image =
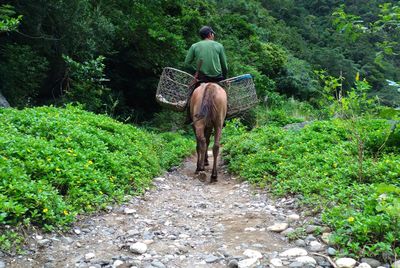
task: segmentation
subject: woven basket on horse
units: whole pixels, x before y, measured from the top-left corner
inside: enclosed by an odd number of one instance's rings
[[[164,68],[164,69],[159,82],[156,94],[156,98],[157,102],[166,107],[178,111],[183,111],[186,106],[190,92],[190,85],[194,83],[195,78],[190,74],[180,70],[169,67]]]
[[[191,75],[183,71],[169,67],[165,67],[161,75],[156,94],[156,99],[158,103],[167,108],[177,111],[184,111],[190,94],[191,87],[196,79]],[[258,103],[255,87],[251,74],[246,74],[224,80],[218,83],[226,90],[228,98],[228,108],[227,115],[232,116],[240,112],[250,109]]]
[[[227,116],[232,116],[236,114],[247,110],[257,105],[259,101],[257,97],[255,86],[251,74],[245,74],[243,75],[227,79],[218,83],[226,90],[228,98],[228,107]]]

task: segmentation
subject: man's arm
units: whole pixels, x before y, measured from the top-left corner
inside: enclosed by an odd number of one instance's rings
[[[224,78],[227,78],[228,69],[226,56],[225,51],[223,46],[221,44],[221,51],[219,55],[220,59],[221,66],[222,70],[222,74]]]

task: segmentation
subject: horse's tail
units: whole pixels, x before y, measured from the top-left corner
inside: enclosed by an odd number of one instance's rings
[[[215,86],[211,84],[207,84],[204,90],[203,97],[199,113],[198,112],[197,118],[201,119],[205,119],[207,125],[211,122],[213,114],[215,113],[216,108],[215,106],[214,99],[216,88]]]

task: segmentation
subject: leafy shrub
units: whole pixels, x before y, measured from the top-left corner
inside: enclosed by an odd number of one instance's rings
[[[400,182],[400,156],[393,153],[393,149],[384,145],[390,126],[387,120],[359,120],[366,131],[364,137],[365,153],[362,164],[363,170],[362,181],[359,180],[358,146],[351,139],[351,132],[348,128],[348,122],[341,120],[315,122],[298,131],[288,131],[275,126],[264,126],[247,133],[238,122],[229,123],[224,134],[224,153],[229,169],[245,179],[266,187],[276,195],[300,194],[304,203],[311,205],[322,212],[323,220],[335,229],[336,242],[342,253],[363,256],[387,256],[391,258],[400,251],[399,236],[399,221],[397,212],[399,207],[399,192]],[[389,186],[383,189],[376,186],[382,183]],[[383,145],[384,149],[377,155],[376,151]]]
[[[83,62],[83,63],[78,62],[67,56],[63,57],[67,65],[66,74],[66,84],[64,102],[78,102],[85,106],[86,110],[97,112],[101,112],[109,110],[107,106],[114,105],[110,103],[110,99],[106,99],[105,93],[111,90],[104,86],[103,82],[107,80],[104,74],[105,65],[103,62],[105,59],[102,55],[93,60]]]
[[[0,60],[3,64],[0,64],[0,90],[7,99],[11,106],[23,107],[28,105],[32,105],[36,96],[38,95],[43,81],[46,77],[46,73],[48,68],[48,61],[36,53],[30,46],[22,45],[12,45],[10,44],[3,47],[0,53]]]
[[[120,201],[126,193],[139,193],[149,186],[151,179],[165,169],[178,163],[180,159],[192,151],[193,141],[172,133],[160,135],[153,134],[133,126],[123,124],[106,117],[86,112],[76,107],[69,106],[65,109],[46,107],[20,110],[10,109],[0,109],[0,124],[2,131],[0,137],[0,224],[14,225],[31,223],[49,229],[68,226],[78,213],[89,212],[103,207],[111,202]]]

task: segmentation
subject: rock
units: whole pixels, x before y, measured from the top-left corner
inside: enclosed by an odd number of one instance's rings
[[[322,230],[321,226],[313,225],[308,225],[306,228],[305,232],[309,234],[313,233],[318,230]]]
[[[400,268],[400,260],[397,261],[392,264],[392,266],[394,268]]]
[[[261,253],[259,251],[248,249],[246,249],[243,254],[245,256],[250,258],[254,258],[261,259],[263,257]]]
[[[153,267],[160,268],[166,268],[166,267],[162,262],[155,260],[151,262],[151,264]]]
[[[157,177],[153,179],[155,182],[164,182],[166,179],[162,177]]]
[[[138,242],[136,243],[135,243],[130,246],[130,250],[132,253],[139,254],[144,254],[147,250],[147,245],[143,243],[139,242]]]
[[[324,233],[321,235],[321,239],[325,244],[329,245],[333,245],[334,244],[332,240],[331,239],[331,233]]]
[[[279,256],[284,257],[295,257],[304,256],[308,255],[307,251],[301,248],[292,248],[290,249],[285,251],[279,254]]]
[[[234,259],[233,259],[231,260],[230,260],[228,264],[228,268],[238,268],[238,261]]]
[[[254,265],[258,262],[258,259],[256,258],[248,258],[250,259],[245,259],[238,262],[238,266],[239,268],[243,268],[250,267]]]
[[[299,247],[306,247],[306,242],[305,241],[301,239],[297,239],[295,242],[295,245]]]
[[[256,228],[252,227],[248,227],[243,230],[246,232],[253,232],[257,230]]]
[[[356,267],[358,268],[371,268],[371,266],[367,263],[361,263],[361,264]]]
[[[6,266],[6,264],[4,262],[0,260],[0,268],[5,268]]]
[[[313,236],[315,235],[310,234],[308,235],[307,236],[304,240],[305,240],[306,244],[310,244],[311,241],[316,241],[317,239]]]
[[[307,256],[300,256],[302,257],[297,257],[295,260],[295,261],[303,264],[303,265],[305,264],[309,264],[316,265],[317,263],[315,259],[311,257]]]
[[[369,264],[372,268],[376,268],[380,266],[381,264],[381,262],[375,259],[371,258],[361,258],[361,262],[364,263],[365,263]]]
[[[207,257],[206,255],[205,262],[208,263],[212,263],[216,262],[220,260],[220,257],[219,257],[212,255],[208,255]]]
[[[44,247],[50,245],[51,241],[48,239],[44,239],[40,240],[37,242],[40,247]]]
[[[95,254],[93,253],[89,253],[85,254],[85,260],[89,260],[94,258],[95,256]]]
[[[268,227],[267,230],[275,232],[281,232],[288,228],[288,223],[276,223],[273,225]]]
[[[323,251],[324,249],[324,245],[323,245],[317,241],[311,241],[309,246],[310,250],[311,251],[316,252]]]
[[[295,231],[293,228],[288,228],[280,233],[283,234],[281,235],[288,236]]]
[[[7,100],[2,94],[0,91],[0,107],[4,107],[6,108],[10,107],[10,105]]]
[[[74,233],[78,235],[82,234],[80,233],[82,232],[78,229],[74,229]]]
[[[294,268],[299,268],[303,267],[303,264],[299,262],[292,262],[289,266],[289,267]]]
[[[336,250],[334,248],[330,247],[327,249],[327,254],[331,256],[335,256],[336,254]]]
[[[296,214],[290,214],[292,215],[288,215],[288,218],[287,216],[289,222],[295,222],[299,220],[300,218],[300,216]]]
[[[282,267],[283,265],[282,260],[278,258],[274,258],[270,260],[270,262],[273,266],[278,267]]]
[[[70,237],[62,237],[62,239],[61,239],[63,243],[70,244],[72,244],[74,241],[74,239]]]
[[[356,260],[355,260],[351,258],[338,258],[340,259],[336,260],[336,263],[339,268],[351,268],[355,267],[356,263]]]
[[[129,208],[125,208],[124,211],[124,213],[128,215],[133,214],[137,211],[134,209]]]
[[[128,230],[127,235],[129,236],[133,236],[138,235],[141,233],[139,231],[134,229],[135,230]]]
[[[125,263],[121,260],[115,260],[112,266],[112,268],[116,268],[124,264]]]

